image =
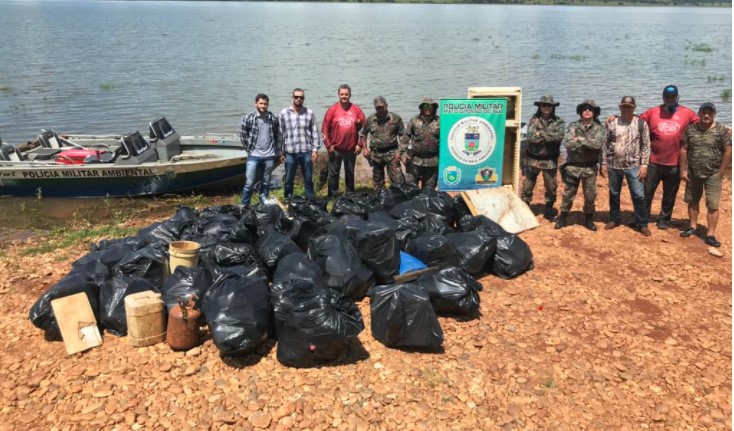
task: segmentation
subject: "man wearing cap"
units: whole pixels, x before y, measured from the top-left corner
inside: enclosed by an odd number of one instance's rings
[[[281,111],[279,116],[280,132],[280,149],[284,155],[286,175],[285,179],[284,192],[286,199],[292,198],[294,181],[297,168],[300,166],[304,178],[306,197],[314,198],[314,190],[312,176],[313,166],[321,140],[316,119],[313,111],[304,106],[305,93],[303,89],[297,88],[292,91],[292,104]]]
[[[339,179],[341,166],[343,160],[345,173],[345,184],[347,191],[354,192],[354,170],[356,157],[361,151],[361,147],[358,142],[358,133],[365,121],[364,113],[358,106],[351,103],[351,89],[349,85],[343,83],[338,89],[339,101],[328,109],[324,118],[322,129],[324,144],[327,149],[329,158],[328,167],[328,194],[330,198],[336,197],[339,187]]]
[[[416,185],[420,179],[422,189],[435,189],[438,176],[438,156],[440,132],[439,125],[439,116],[436,115],[438,106],[432,98],[424,97],[419,107],[420,113],[409,121],[402,142],[401,154],[403,154],[403,162],[406,166],[406,181]]]
[[[255,98],[255,110],[244,116],[241,122],[240,138],[244,149],[248,154],[246,165],[245,180],[241,201],[244,206],[250,206],[253,185],[260,180],[260,193],[259,197],[261,203],[269,203],[269,196],[271,176],[276,162],[280,157],[278,146],[279,134],[279,125],[278,118],[268,110],[269,104],[269,99],[267,95],[260,93]]]
[[[669,85],[663,89],[663,104],[648,110],[640,116],[648,125],[650,130],[651,152],[647,176],[645,182],[645,198],[648,214],[650,213],[652,200],[660,182],[663,183],[663,193],[661,207],[656,223],[657,229],[668,229],[681,179],[679,168],[679,155],[680,145],[683,133],[689,125],[698,121],[698,117],[691,109],[678,104],[679,96],[677,86]]]
[[[568,225],[567,218],[578,190],[579,183],[583,185],[584,201],[583,209],[585,216],[584,227],[592,231],[598,230],[592,221],[595,210],[596,188],[596,180],[601,149],[606,137],[604,127],[598,120],[600,109],[593,99],[587,99],[577,106],[576,110],[579,115],[580,119],[570,124],[565,134],[563,141],[567,151],[567,161],[561,168],[561,176],[564,182],[564,189],[561,206],[561,210],[554,227],[560,229]]]
[[[373,174],[373,182],[376,189],[385,188],[385,168],[387,170],[390,182],[394,184],[405,182],[400,163],[399,139],[404,135],[405,131],[402,119],[398,114],[388,111],[388,105],[384,96],[377,96],[374,100],[375,113],[368,117],[360,134],[360,144],[363,149],[363,156],[372,162]]]
[[[680,152],[680,162],[679,166],[682,178],[686,184],[684,200],[688,205],[689,227],[680,233],[680,237],[689,237],[696,232],[699,210],[699,203],[704,191],[706,192],[707,222],[708,228],[704,243],[714,247],[720,247],[720,243],[715,236],[719,214],[718,210],[723,178],[732,156],[731,137],[730,130],[726,127],[715,121],[716,109],[713,103],[707,102],[700,106],[698,114],[700,122],[687,127],[683,135]]]
[[[526,134],[528,143],[528,147],[526,151],[527,163],[524,175],[522,189],[522,199],[529,207],[538,176],[542,171],[545,188],[545,206],[544,217],[549,220],[553,219],[554,206],[557,194],[557,181],[556,177],[558,166],[558,158],[560,154],[560,146],[564,136],[565,128],[565,122],[555,115],[555,109],[560,103],[555,103],[552,95],[545,95],[533,104],[539,108],[528,123]]]
[[[620,202],[620,195],[623,179],[627,180],[634,207],[634,227],[645,236],[651,236],[648,226],[648,216],[645,201],[643,182],[647,174],[650,150],[649,126],[638,116],[634,114],[636,103],[633,96],[624,96],[619,104],[620,116],[615,116],[608,120],[606,126],[607,131],[605,143],[602,147],[601,167],[600,172],[602,176],[607,172],[609,184],[609,201],[611,221],[606,224],[605,229],[610,230],[621,225]]]

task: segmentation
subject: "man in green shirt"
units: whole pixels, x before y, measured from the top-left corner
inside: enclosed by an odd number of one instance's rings
[[[686,128],[682,139],[679,158],[679,167],[682,179],[686,184],[684,200],[688,205],[689,227],[681,232],[680,236],[685,238],[692,235],[696,232],[699,210],[699,203],[705,189],[706,195],[707,218],[708,230],[704,242],[712,247],[720,247],[720,243],[715,236],[719,214],[718,210],[723,178],[732,156],[731,141],[731,135],[727,127],[715,122],[716,109],[714,103],[706,102],[701,105],[698,114],[701,122],[692,124]]]

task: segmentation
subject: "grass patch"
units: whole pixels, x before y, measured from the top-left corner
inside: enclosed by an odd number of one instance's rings
[[[4,94],[11,94],[13,89],[9,86],[0,86],[0,92]]]
[[[685,50],[690,50],[696,52],[710,53],[716,50],[715,49],[710,45],[705,43],[701,43],[695,44],[690,43],[686,46]]]
[[[723,89],[720,95],[723,101],[729,101],[731,97],[731,88],[725,88],[727,89]]]
[[[588,59],[588,57],[583,55],[568,55],[570,56],[559,54],[552,54],[550,58],[552,59],[561,60],[567,60],[579,62],[584,61]]]
[[[552,389],[556,387],[556,383],[554,378],[553,376],[549,376],[544,383],[543,386],[548,389]]]
[[[109,91],[114,89],[118,87],[114,82],[106,81],[108,82],[101,83],[98,87],[102,90]]]
[[[722,75],[717,75],[719,76],[713,75],[715,76],[708,76],[707,78],[707,82],[715,82],[722,81],[726,78]]]

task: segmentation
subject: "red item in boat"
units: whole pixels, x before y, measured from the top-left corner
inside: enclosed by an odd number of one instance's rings
[[[55,156],[55,161],[59,163],[70,165],[77,164],[83,164],[86,157],[97,154],[97,150],[77,149],[72,149],[68,150],[65,150]]]

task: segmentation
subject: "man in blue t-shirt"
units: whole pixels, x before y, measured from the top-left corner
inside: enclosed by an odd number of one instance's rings
[[[242,205],[249,206],[251,200],[253,184],[260,180],[260,203],[270,203],[269,196],[271,176],[276,162],[280,157],[279,151],[277,146],[279,130],[278,118],[272,113],[268,111],[269,99],[267,95],[261,93],[256,96],[255,110],[242,118],[240,138],[244,148],[249,153],[246,165],[246,179],[242,195]]]

